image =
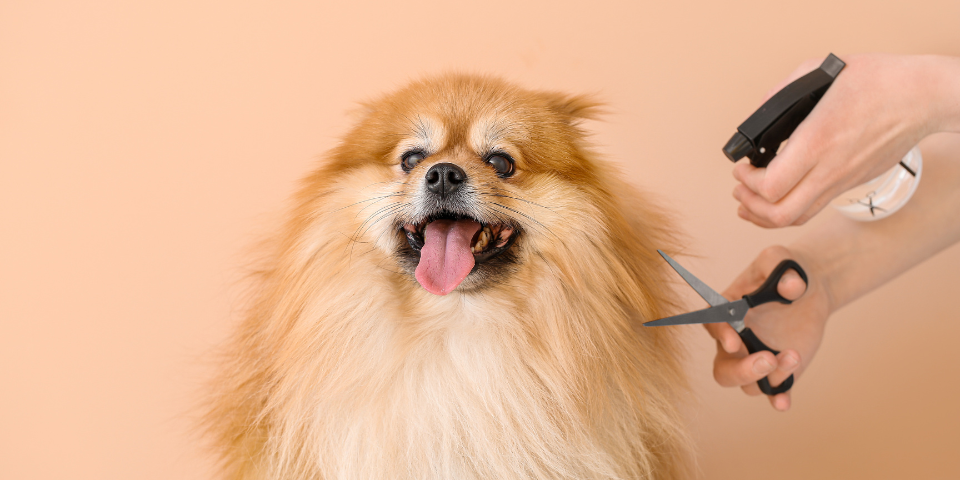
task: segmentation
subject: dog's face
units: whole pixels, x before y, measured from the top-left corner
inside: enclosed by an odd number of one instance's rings
[[[547,242],[575,243],[584,239],[578,233],[596,223],[588,219],[592,207],[583,199],[585,190],[597,184],[595,167],[581,151],[582,135],[575,122],[588,115],[595,106],[584,98],[523,90],[495,80],[462,76],[448,76],[414,85],[368,105],[364,120],[348,135],[325,170],[338,179],[343,205],[357,220],[351,239],[370,243],[397,263],[400,270],[415,278],[424,289],[438,295],[487,289],[509,282],[510,276],[523,271],[533,255],[542,255]]]

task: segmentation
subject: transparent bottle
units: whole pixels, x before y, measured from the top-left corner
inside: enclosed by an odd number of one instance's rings
[[[912,197],[920,180],[922,172],[922,156],[918,147],[914,147],[906,154],[898,165],[872,180],[846,191],[831,202],[832,206],[848,217],[860,221],[875,221],[886,217],[896,212]]]

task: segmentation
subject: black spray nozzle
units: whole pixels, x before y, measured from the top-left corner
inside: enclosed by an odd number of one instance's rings
[[[723,148],[724,154],[733,162],[747,156],[755,167],[766,167],[776,155],[783,141],[787,140],[796,128],[808,115],[833,82],[841,70],[845,67],[845,63],[831,53],[818,68],[791,83],[779,91],[737,128],[738,132],[734,134]]]

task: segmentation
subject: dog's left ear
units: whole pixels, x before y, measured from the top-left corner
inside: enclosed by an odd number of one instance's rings
[[[565,117],[568,122],[573,124],[585,119],[597,119],[604,113],[602,103],[598,101],[590,95],[572,95],[556,92],[545,92],[544,96],[550,108]]]

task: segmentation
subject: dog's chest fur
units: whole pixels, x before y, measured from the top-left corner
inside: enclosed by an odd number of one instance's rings
[[[483,304],[482,297],[453,296],[443,299],[417,322],[425,326],[420,339],[397,339],[402,332],[392,326],[406,321],[381,314],[361,347],[343,351],[329,372],[314,380],[315,392],[304,392],[299,402],[288,403],[283,424],[302,429],[297,436],[282,436],[297,439],[298,445],[277,445],[283,451],[298,449],[301,455],[317,454],[317,466],[326,478],[400,478],[449,478],[612,478],[624,473],[607,450],[610,439],[597,437],[600,431],[617,427],[603,424],[616,421],[613,412],[586,412],[583,408],[584,383],[560,378],[565,372],[557,371],[553,359],[537,358],[536,347],[502,321],[517,315],[505,306]],[[285,470],[310,461],[309,457],[277,467]],[[618,400],[613,390],[593,393],[608,396],[611,404]]]

